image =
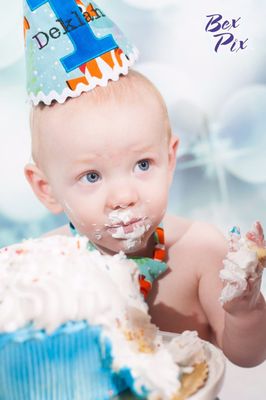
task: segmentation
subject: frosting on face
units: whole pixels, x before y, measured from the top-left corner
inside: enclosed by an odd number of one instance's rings
[[[147,230],[145,226],[143,225],[137,225],[134,227],[132,227],[132,231],[127,233],[125,227],[121,226],[117,228],[115,233],[112,234],[112,237],[118,239],[126,239],[126,247],[128,250],[132,248],[134,248],[141,243],[141,239],[143,235],[146,231]]]
[[[108,215],[108,219],[109,219],[111,224],[115,225],[116,224],[120,224],[121,222],[125,224],[130,222],[134,217],[132,211],[128,210],[114,210]]]
[[[149,230],[151,225],[147,222],[147,217],[139,216],[134,215],[131,210],[114,210],[109,214],[108,218],[111,223],[107,225],[110,229],[111,236],[116,239],[125,239],[125,249],[128,250],[140,245],[144,234]]]
[[[151,324],[147,305],[139,291],[137,264],[126,258],[123,253],[113,256],[102,255],[97,251],[87,251],[88,240],[84,237],[53,236],[41,239],[29,240],[0,251],[0,333],[16,333],[21,328],[26,328],[30,324],[35,330],[44,329],[48,334],[53,332],[69,321],[87,321],[89,325],[102,326],[102,337],[109,339],[112,345],[113,362],[112,367],[115,372],[125,368],[131,371],[136,391],[141,394],[144,387],[148,392],[150,398],[172,398],[180,386],[179,377],[183,369],[175,362],[181,360],[177,356],[180,347],[175,343],[174,358],[170,350],[164,345],[156,327]]]

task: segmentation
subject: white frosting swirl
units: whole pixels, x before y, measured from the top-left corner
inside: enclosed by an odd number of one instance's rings
[[[172,356],[177,364],[184,367],[191,367],[195,364],[203,362],[206,359],[203,342],[200,340],[196,331],[185,331],[181,334],[171,340],[167,347]]]
[[[4,333],[15,332],[31,323],[37,329],[44,329],[48,334],[53,332],[69,321],[86,321],[91,325],[100,325],[102,329],[102,337],[108,338],[112,344],[113,362],[113,369],[118,371],[124,368],[129,368],[135,381],[135,386],[139,393],[144,386],[150,393],[150,398],[171,398],[177,391],[180,385],[178,378],[180,370],[170,352],[163,343],[156,327],[150,323],[147,307],[139,290],[137,265],[125,257],[123,253],[115,256],[103,256],[97,251],[87,251],[87,238],[75,237],[55,236],[41,239],[29,240],[0,251],[0,332]],[[133,338],[128,338],[126,332],[133,333]]]
[[[25,241],[22,245],[15,245],[1,251],[0,256],[0,332],[10,332],[18,329],[33,321],[36,328],[51,332],[69,320],[86,320],[91,324],[103,324],[107,326],[112,325],[115,318],[123,318],[125,311],[128,302],[146,311],[146,305],[140,301],[136,283],[137,277],[137,271],[135,263],[126,259],[122,254],[113,257],[109,256],[101,256],[98,251],[91,252],[87,251],[87,238],[71,238],[59,236],[48,238]]]
[[[258,259],[256,251],[248,247],[248,242],[244,239],[240,239],[238,243],[238,248],[233,251],[229,251],[227,255],[225,260],[223,261],[224,267],[220,272],[220,277],[225,283],[224,287],[221,294],[220,301],[223,304],[239,296],[244,292],[247,287],[247,279],[250,277],[256,277],[257,273],[256,271],[258,264]]]

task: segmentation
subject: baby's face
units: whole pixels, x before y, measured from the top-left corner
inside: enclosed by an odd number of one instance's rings
[[[110,253],[122,251],[133,254],[145,247],[152,233],[163,217],[167,206],[168,191],[171,180],[175,155],[172,141],[167,133],[167,124],[158,100],[146,99],[104,102],[94,105],[80,98],[77,102],[70,101],[54,110],[44,124],[46,137],[42,144],[42,164],[53,193],[62,208],[79,233],[85,235],[103,251]]]

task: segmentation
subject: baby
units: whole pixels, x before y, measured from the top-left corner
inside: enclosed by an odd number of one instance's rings
[[[132,69],[127,76],[123,76],[116,82],[109,82],[107,87],[97,87],[92,91],[68,100],[63,104],[39,105],[32,110],[31,119],[33,163],[26,165],[25,174],[37,197],[53,213],[65,213],[71,224],[50,233],[67,235],[78,234],[88,236],[92,248],[96,248],[104,254],[115,254],[122,251],[128,256],[141,260],[149,258],[156,262],[157,274],[164,272],[154,282],[147,299],[153,322],[162,330],[177,332],[196,329],[201,337],[219,346],[231,361],[242,366],[255,366],[266,359],[266,303],[260,291],[261,277],[249,281],[247,288],[242,295],[221,306],[219,300],[222,290],[222,283],[219,277],[219,272],[228,249],[226,240],[214,227],[204,222],[194,221],[166,214],[168,195],[174,171],[178,141],[172,134],[165,103],[157,90],[150,81]],[[148,288],[151,282],[144,280]],[[146,272],[153,268],[152,262]],[[166,272],[163,259],[168,267]]]

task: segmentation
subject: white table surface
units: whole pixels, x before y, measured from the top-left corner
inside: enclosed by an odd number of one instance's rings
[[[226,373],[225,377],[224,384],[219,394],[219,400],[266,400],[266,362],[265,362],[259,366],[252,368],[241,368],[234,365],[231,362],[227,361],[226,366]]]

